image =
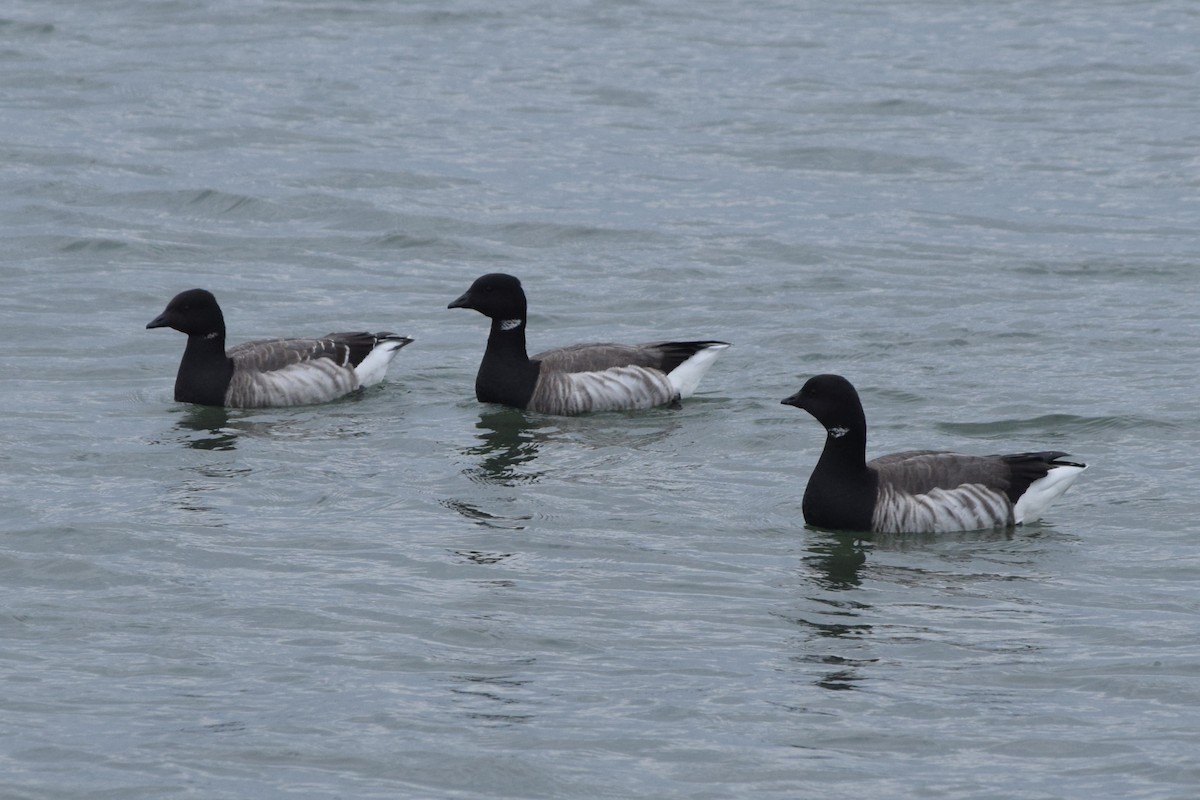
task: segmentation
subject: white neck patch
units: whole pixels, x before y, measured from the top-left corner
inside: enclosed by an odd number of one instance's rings
[[[203,337],[205,340],[217,338],[219,335],[219,333],[215,331],[207,334]]]
[[[829,435],[834,438],[840,438],[844,436],[850,431],[847,427],[832,427],[828,429]]]
[[[509,319],[500,321],[500,331],[509,331],[519,327],[522,324],[522,320],[518,319]]]

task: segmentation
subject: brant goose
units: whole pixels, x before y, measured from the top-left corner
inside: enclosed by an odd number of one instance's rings
[[[473,308],[491,319],[489,339],[476,379],[476,397],[481,402],[497,403],[549,414],[572,415],[588,412],[647,408],[670,404],[690,396],[718,354],[730,344],[718,341],[661,342],[638,345],[600,343],[582,344],[548,350],[529,357],[526,348],[527,300],[518,278],[495,272],[479,277],[464,294],[449,304],[448,308]]]
[[[801,505],[806,523],[822,528],[890,533],[948,532],[1012,526],[1037,520],[1043,511],[1072,484],[1087,465],[1061,460],[1067,453],[1055,451],[1001,455],[977,456],[930,450],[901,452],[866,461],[866,420],[857,391],[843,376],[825,374],[810,378],[800,391],[780,402],[809,411],[828,431],[824,449],[809,480]]]
[[[397,351],[412,342],[411,338],[386,332],[374,333],[358,332],[332,333],[320,339],[281,338],[246,342],[225,351],[225,326],[222,312],[214,296],[204,289],[192,289],[176,295],[159,316],[147,324],[147,328],[169,327],[187,334],[188,342],[175,380],[175,401],[206,405],[249,408],[299,405],[326,402],[381,381]]]

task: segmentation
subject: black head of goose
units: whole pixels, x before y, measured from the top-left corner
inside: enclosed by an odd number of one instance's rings
[[[206,405],[250,408],[300,405],[326,402],[381,381],[397,351],[414,340],[408,337],[386,332],[374,333],[358,332],[332,333],[320,338],[283,338],[246,342],[225,351],[226,332],[223,314],[213,294],[203,289],[190,289],[175,296],[160,315],[147,324],[146,328],[170,327],[189,336],[177,375],[174,396],[177,401]]]
[[[656,342],[638,345],[602,343],[582,344],[548,350],[528,357],[526,346],[527,300],[519,279],[508,274],[494,273],[480,276],[466,292],[447,307],[476,309],[492,321],[485,353],[476,378],[476,399],[551,414],[571,415],[589,412],[647,408],[669,404],[690,396],[719,353],[730,345],[720,341]]]
[[[947,532],[1011,526],[1033,521],[1074,482],[1087,465],[1061,460],[1069,454],[1057,451],[979,456],[929,450],[901,452],[866,461],[866,421],[859,395],[847,378],[828,374],[811,377],[799,391],[780,402],[808,411],[825,427],[827,434],[823,451],[810,478],[801,504],[806,523],[828,529],[897,533]]]

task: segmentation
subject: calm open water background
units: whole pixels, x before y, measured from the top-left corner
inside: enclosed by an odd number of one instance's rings
[[[3,798],[799,798],[1193,798],[1200,789],[1200,597],[1197,366],[1200,361],[1200,6],[1175,2],[469,2],[174,2],[11,0],[0,14],[0,338],[6,379],[0,385],[0,794]],[[812,418],[777,402],[823,371],[846,373],[864,392],[874,454],[925,445],[983,452],[1058,447],[1093,465],[1044,522],[1015,531],[863,540],[804,528],[799,499],[823,438]],[[479,273],[515,272],[531,295],[531,348],[585,340],[714,337],[735,342],[683,409],[559,420],[476,404],[471,385],[487,331],[482,316],[444,309]],[[383,387],[326,407],[244,412],[183,407],[170,397],[183,336],[143,327],[175,292],[198,285],[218,293],[232,340],[363,327],[413,334]]]

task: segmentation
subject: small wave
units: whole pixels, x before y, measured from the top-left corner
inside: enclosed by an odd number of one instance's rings
[[[954,422],[939,423],[937,427],[942,431],[970,436],[987,438],[995,436],[1029,432],[1092,432],[1102,430],[1127,430],[1148,428],[1167,429],[1178,427],[1175,423],[1134,415],[1123,415],[1092,417],[1063,414],[1050,414],[1026,419],[1010,419],[981,422],[958,423]]]
[[[56,26],[52,23],[44,23],[21,21],[9,18],[0,18],[0,29],[9,33],[24,34],[47,35],[56,32]]]
[[[859,173],[873,175],[908,175],[922,173],[946,174],[963,172],[967,167],[962,163],[945,157],[916,156],[859,148],[835,147],[796,147],[784,149],[752,153],[747,157],[758,166],[842,173]]]
[[[105,237],[92,237],[69,240],[58,248],[64,252],[102,252],[123,249],[129,247],[129,243],[124,241]]]
[[[209,189],[196,190],[124,192],[111,194],[106,200],[125,207],[164,210],[206,218],[234,218],[268,222],[295,218],[297,213],[273,202],[248,195]]]
[[[199,209],[217,216],[234,216],[243,217],[256,215],[244,213],[233,214],[239,211],[252,211],[257,208],[264,208],[268,206],[265,202],[246,195],[229,193],[206,189],[192,194],[190,198],[185,197],[182,206],[191,209]]]

